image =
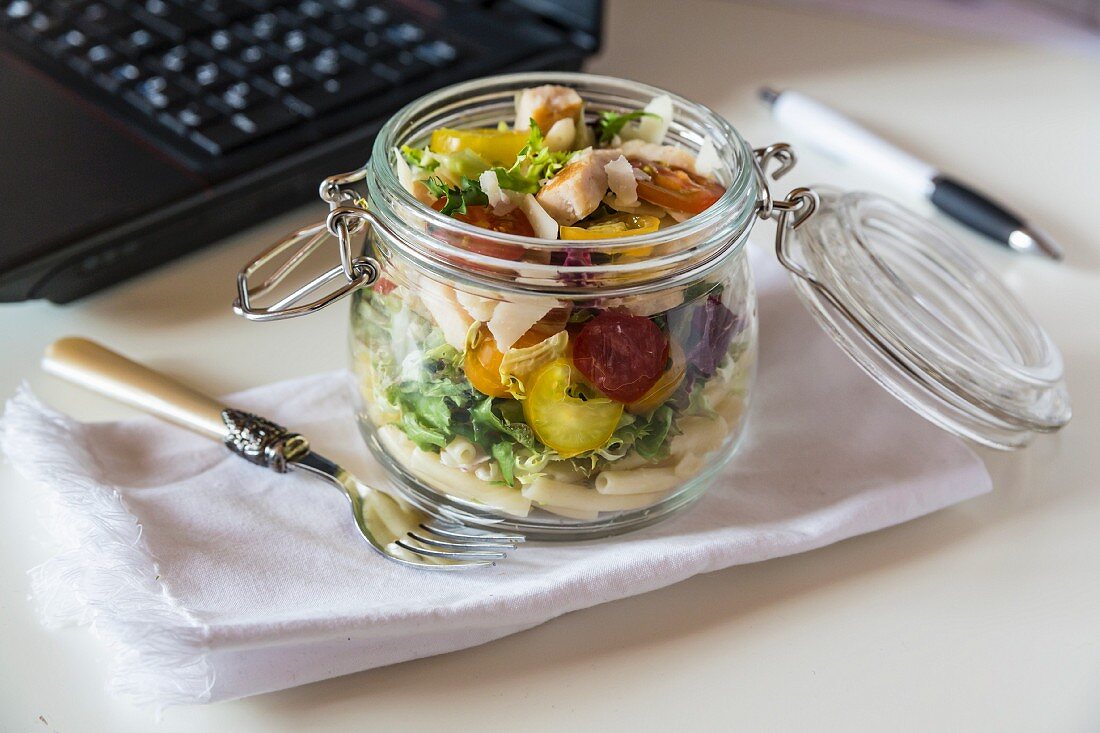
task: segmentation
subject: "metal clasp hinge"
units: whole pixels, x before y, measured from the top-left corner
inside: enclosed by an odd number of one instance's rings
[[[363,181],[366,174],[365,168],[355,171],[325,178],[319,189],[319,197],[329,205],[330,211],[325,221],[296,231],[253,259],[240,270],[237,277],[238,295],[232,306],[236,313],[254,321],[280,320],[307,314],[321,309],[359,288],[371,286],[379,277],[379,263],[368,255],[354,256],[353,237],[366,226],[377,227],[377,220],[367,208],[364,196],[346,186]],[[335,238],[339,245],[340,264],[319,275],[271,305],[257,306],[254,301],[269,294],[330,238]],[[280,259],[282,263],[258,285],[251,282],[259,270]],[[305,299],[335,282],[339,282],[338,286],[311,300]]]
[[[776,219],[776,234],[775,245],[777,258],[784,267],[799,276],[812,281],[811,275],[789,257],[789,233],[804,223],[818,208],[820,202],[817,194],[811,188],[799,187],[791,190],[785,199],[775,200],[770,191],[769,180],[776,181],[790,171],[797,162],[797,158],[791,146],[785,143],[777,143],[753,150],[753,168],[759,184],[760,194],[757,203],[757,216],[761,219]],[[768,171],[774,162],[774,170]]]

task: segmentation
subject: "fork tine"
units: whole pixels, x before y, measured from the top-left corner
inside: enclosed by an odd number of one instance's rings
[[[521,535],[504,533],[493,533],[489,532],[481,533],[469,534],[443,528],[437,525],[432,525],[421,523],[419,527],[436,535],[450,539],[464,540],[487,541],[498,540],[516,544],[524,542],[525,538]]]
[[[507,555],[502,552],[470,551],[463,551],[455,552],[418,547],[408,543],[401,539],[396,539],[395,544],[409,551],[423,556],[457,560],[469,559],[473,560],[492,559],[504,559]]]
[[[410,531],[408,536],[424,544],[434,547],[456,549],[477,549],[496,550],[515,549],[516,545],[509,542],[451,542],[435,539]]]

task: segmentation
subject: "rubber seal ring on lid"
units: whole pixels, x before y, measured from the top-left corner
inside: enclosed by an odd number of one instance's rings
[[[776,237],[777,258],[790,272],[798,294],[821,325],[867,373],[914,411],[947,430],[993,448],[1010,449],[1026,446],[1035,433],[1056,431],[1067,423],[1071,416],[1060,354],[1047,335],[1000,280],[968,254],[956,240],[929,221],[880,196],[863,193],[835,193],[819,188],[820,210],[810,218],[781,210]]]

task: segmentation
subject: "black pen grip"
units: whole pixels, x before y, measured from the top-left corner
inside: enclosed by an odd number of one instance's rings
[[[1016,216],[973,189],[949,177],[940,175],[933,178],[934,187],[930,200],[940,210],[959,221],[1007,246],[1012,232],[1024,228],[1024,223]]]

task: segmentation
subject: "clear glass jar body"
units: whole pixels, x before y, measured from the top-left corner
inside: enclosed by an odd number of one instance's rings
[[[573,85],[588,104],[587,114],[642,107],[661,91],[635,83],[584,75],[530,74],[493,78],[436,93],[396,115],[381,132],[368,169],[368,206],[377,218],[367,243],[381,270],[376,284],[353,294],[350,338],[358,420],[367,444],[395,478],[399,490],[416,506],[472,524],[505,528],[538,539],[582,539],[618,533],[651,523],[696,499],[733,454],[745,430],[757,355],[756,299],[744,244],[755,217],[757,190],[748,147],[732,128],[703,107],[678,99],[670,138],[693,150],[709,135],[723,161],[716,174],[727,187],[726,195],[703,214],[643,238],[586,241],[583,248],[476,229],[431,210],[408,195],[393,174],[393,149],[418,142],[435,127],[480,127],[506,118],[515,90],[547,82]],[[575,366],[599,329],[613,328],[662,355],[662,375],[644,394],[608,399]]]

